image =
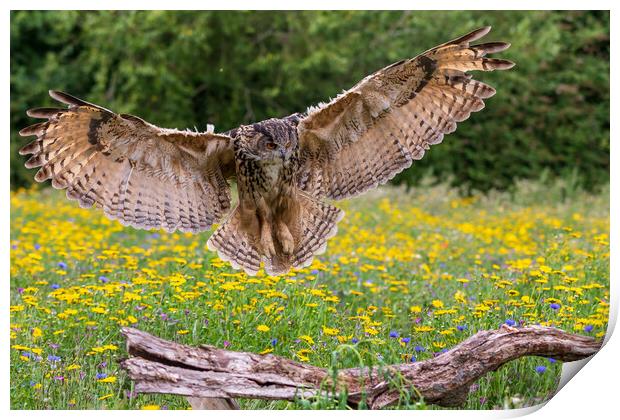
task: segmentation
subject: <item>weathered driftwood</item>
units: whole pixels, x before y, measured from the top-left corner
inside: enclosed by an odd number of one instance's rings
[[[424,397],[425,402],[445,406],[458,406],[465,402],[470,386],[482,376],[517,358],[530,355],[552,357],[562,361],[574,361],[593,355],[601,347],[601,342],[589,337],[571,334],[552,327],[531,326],[518,329],[504,326],[498,330],[480,331],[450,350],[433,358],[419,362],[371,368],[354,368],[338,370],[334,387],[334,376],[326,369],[294,361],[270,354],[263,355],[225,350],[206,345],[192,347],[164,340],[133,328],[122,328],[130,357],[120,363],[134,382],[136,392],[186,395],[194,408],[230,409],[238,407],[234,398],[245,398],[279,400],[292,400],[303,397],[308,398],[319,394],[332,395],[334,389],[339,393],[346,388],[347,404],[356,407],[364,399],[368,407],[377,409],[398,403],[403,396],[403,385],[410,390],[410,398]]]

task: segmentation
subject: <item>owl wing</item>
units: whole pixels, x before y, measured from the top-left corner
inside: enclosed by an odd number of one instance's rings
[[[201,133],[160,128],[134,116],[115,113],[99,106],[91,104],[61,92],[50,91],[50,97],[68,105],[68,109],[40,108],[28,111],[29,116],[48,120],[20,130],[20,136],[37,136],[34,141],[21,149],[19,153],[32,155],[25,164],[28,168],[40,167],[34,179],[40,182],[51,178],[53,188],[66,189],[67,198],[78,200],[81,207],[101,206],[108,217],[137,228],[163,228],[169,231],[195,232],[205,230],[221,218],[230,207],[230,188],[226,179],[234,174],[234,154],[230,137],[208,132]]]
[[[330,102],[309,109],[307,114],[298,124],[301,169],[298,176],[299,188],[317,197],[340,199],[355,196],[386,182],[417,160],[421,159],[430,145],[440,143],[445,135],[454,131],[458,123],[484,107],[483,100],[495,94],[493,87],[472,79],[466,72],[472,70],[488,71],[509,69],[515,64],[503,59],[486,58],[487,54],[506,50],[511,44],[494,42],[471,46],[470,43],[486,35],[491,28],[485,27],[429,50],[414,58],[397,62],[372,74]]]

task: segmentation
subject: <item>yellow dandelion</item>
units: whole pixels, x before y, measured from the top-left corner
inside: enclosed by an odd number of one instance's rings
[[[340,331],[339,329],[326,327],[327,326],[323,326],[322,329],[324,334],[330,336],[337,336]]]

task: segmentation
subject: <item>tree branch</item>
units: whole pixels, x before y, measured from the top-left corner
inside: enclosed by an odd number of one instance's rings
[[[572,361],[585,358],[597,352],[602,343],[590,337],[571,334],[552,327],[531,326],[519,329],[503,326],[499,330],[481,331],[441,355],[421,362],[380,367],[343,369],[338,371],[335,386],[327,369],[293,361],[279,356],[230,351],[206,345],[195,347],[170,342],[133,328],[122,328],[130,358],[122,361],[121,365],[135,382],[135,391],[143,393],[161,393],[189,396],[193,408],[238,408],[233,398],[247,398],[290,401],[300,397],[311,397],[319,394],[330,395],[327,390],[346,391],[348,403],[356,407],[364,398],[369,408],[377,409],[396,404],[402,396],[402,386],[416,390],[412,395],[424,398],[425,402],[445,406],[458,406],[465,402],[470,385],[489,372],[512,360],[524,356],[536,356],[553,357],[562,361]],[[401,386],[394,386],[397,381]]]

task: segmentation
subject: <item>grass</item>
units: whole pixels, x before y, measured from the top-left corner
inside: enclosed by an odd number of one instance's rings
[[[247,277],[217,259],[205,246],[208,233],[194,235],[132,230],[103,217],[99,211],[79,209],[75,203],[67,201],[60,192],[44,189],[11,193],[11,408],[16,409],[121,409],[148,408],[188,409],[185,398],[167,395],[136,395],[117,362],[126,355],[118,327],[128,324],[162,337],[188,344],[207,343],[227,349],[276,354],[330,368],[403,363],[426,359],[451,347],[481,329],[495,329],[505,322],[552,325],[577,333],[600,337],[606,332],[609,304],[609,212],[608,191],[592,196],[561,184],[520,183],[513,192],[461,197],[447,186],[425,186],[409,191],[386,187],[356,200],[340,203],[347,213],[337,236],[329,241],[328,250],[309,268],[280,277]],[[510,363],[474,384],[464,409],[492,409],[530,406],[546,400],[554,394],[562,363],[544,358],[528,357]],[[321,400],[286,402],[241,400],[242,408],[347,408],[343,401]],[[423,403],[403,402],[399,408],[437,408]]]

